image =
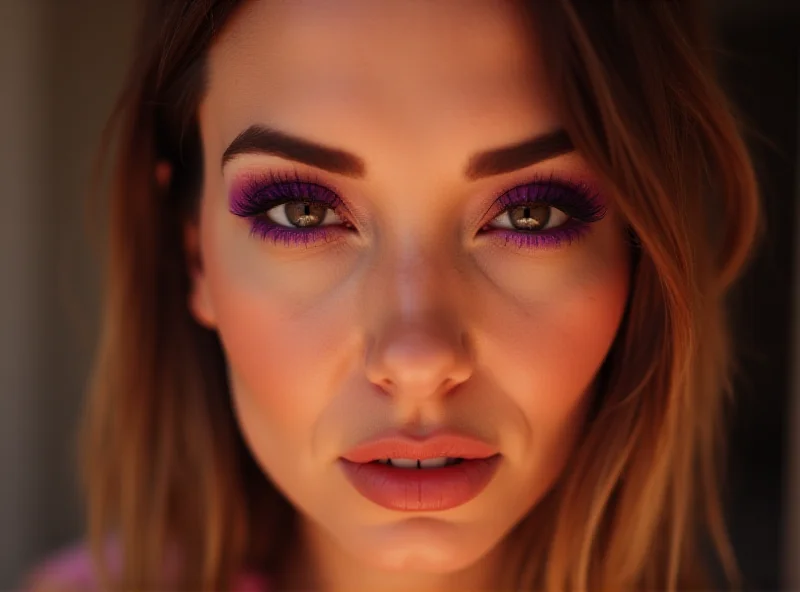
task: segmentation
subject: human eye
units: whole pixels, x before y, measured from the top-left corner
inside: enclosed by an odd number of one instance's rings
[[[230,200],[230,210],[234,215],[251,220],[251,235],[283,247],[311,247],[318,243],[329,243],[353,227],[344,219],[344,205],[335,192],[314,180],[302,178],[297,172],[281,173],[272,171],[261,175],[253,175],[239,183],[233,191]]]
[[[492,220],[480,229],[503,245],[521,249],[557,249],[568,245],[586,235],[591,225],[605,217],[606,211],[602,198],[585,184],[578,184],[551,177],[516,186],[498,197],[493,207]]]

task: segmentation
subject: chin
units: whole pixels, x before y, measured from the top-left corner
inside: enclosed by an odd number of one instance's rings
[[[435,574],[445,574],[457,572],[469,567],[488,554],[497,542],[485,533],[464,524],[455,524],[436,519],[415,517],[404,519],[390,525],[364,527],[361,533],[347,538],[345,544],[356,557],[380,570]]]

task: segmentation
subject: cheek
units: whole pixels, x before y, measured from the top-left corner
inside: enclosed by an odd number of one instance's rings
[[[246,221],[232,220],[230,216],[208,215],[202,237],[204,270],[218,330],[227,361],[233,398],[241,425],[249,439],[263,440],[254,448],[258,450],[282,449],[308,440],[308,433],[327,404],[334,387],[330,382],[336,375],[337,360],[333,354],[341,344],[341,330],[332,319],[348,318],[347,303],[330,288],[339,281],[336,269],[307,260],[294,263],[277,262],[265,252],[266,246],[247,234]]]
[[[520,435],[511,445],[521,462],[544,478],[558,471],[569,455],[581,430],[592,395],[595,378],[616,336],[628,299],[630,266],[628,249],[617,224],[605,220],[590,242],[573,245],[561,256],[528,260],[505,256],[492,264],[493,276],[492,289],[481,296],[483,300],[490,303],[491,313],[481,331],[482,357],[498,392],[505,394],[506,416],[516,415],[520,429],[514,431]]]

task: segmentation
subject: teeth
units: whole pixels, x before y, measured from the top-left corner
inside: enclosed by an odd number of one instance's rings
[[[448,459],[445,457],[440,457],[438,458],[428,459],[420,461],[420,468],[437,468],[442,467],[446,465]]]
[[[413,469],[439,468],[458,463],[461,459],[457,458],[443,457],[439,457],[424,460],[400,458],[384,459],[379,459],[378,462],[400,468]]]
[[[418,468],[418,461],[415,459],[410,459],[394,458],[389,460],[392,466],[403,468]]]

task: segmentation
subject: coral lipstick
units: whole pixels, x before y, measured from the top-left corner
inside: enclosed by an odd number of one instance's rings
[[[400,511],[442,511],[465,504],[482,492],[492,479],[502,458],[496,447],[475,438],[451,432],[440,432],[429,437],[419,438],[400,433],[389,434],[374,440],[359,444],[342,456],[339,461],[344,474],[357,491],[367,499],[385,508]]]

